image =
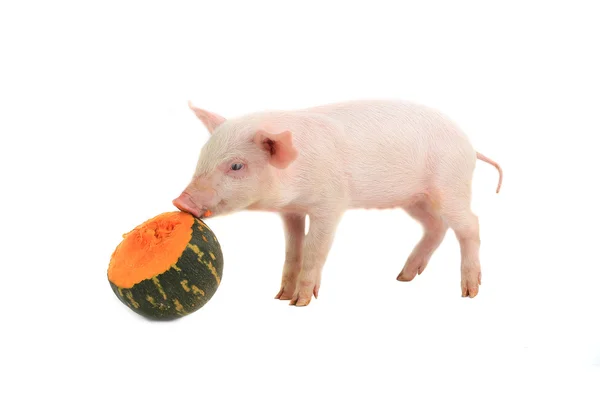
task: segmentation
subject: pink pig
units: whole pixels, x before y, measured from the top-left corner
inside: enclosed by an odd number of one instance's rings
[[[461,129],[437,110],[413,103],[388,101],[354,101],[292,111],[271,111],[251,114],[230,120],[188,104],[212,135],[202,148],[193,179],[173,204],[179,209],[201,218],[208,209],[213,217],[241,210],[261,210],[277,212],[282,216],[286,241],[286,250],[280,290],[275,298],[290,301],[290,305],[307,306],[313,297],[318,298],[322,270],[333,242],[338,223],[347,209],[378,209],[401,208],[423,225],[424,234],[408,258],[396,280],[410,281],[424,270],[434,251],[440,246],[449,226],[454,231],[460,245],[462,296],[476,297],[481,283],[479,221],[470,208],[472,177],[477,158],[496,167],[499,173],[498,192],[502,182],[502,170],[498,164],[475,151]],[[310,219],[310,231],[305,236],[305,221],[307,214]]]

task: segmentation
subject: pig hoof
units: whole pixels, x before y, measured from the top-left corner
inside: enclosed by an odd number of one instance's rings
[[[398,281],[407,282],[412,281],[418,273],[420,275],[424,270],[427,264],[427,261],[421,258],[409,258],[406,263],[403,269],[400,273],[397,278]]]
[[[280,291],[278,293],[275,297],[275,299],[284,300],[290,300],[293,298],[296,287],[296,276],[285,276],[282,278]]]
[[[299,292],[295,293],[290,302],[289,305],[300,306],[305,306],[309,305],[313,296],[318,299],[318,293],[319,289],[316,285],[309,290],[309,287],[303,287]]]
[[[310,299],[306,300],[298,300],[290,302],[290,306],[303,307],[308,306],[310,303]]]
[[[466,272],[461,281],[462,297],[467,297],[472,298],[476,297],[479,291],[479,286],[481,283],[481,273],[472,273]]]
[[[289,304],[291,306],[298,306],[296,307],[308,306],[310,303],[312,298],[312,294],[308,296],[301,294],[296,294],[291,300]]]
[[[305,307],[310,304],[311,297],[307,298],[299,297],[294,297],[290,302],[290,306],[303,307]]]
[[[403,282],[408,282],[413,280],[416,275],[417,274],[409,274],[404,271],[404,270],[397,276],[397,280]]]
[[[283,286],[275,297],[275,299],[284,300],[291,300],[293,297],[293,289],[291,289],[287,286]]]

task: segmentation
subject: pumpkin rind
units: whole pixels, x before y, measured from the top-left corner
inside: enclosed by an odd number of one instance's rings
[[[166,320],[176,319],[194,312],[201,308],[212,298],[219,286],[223,272],[223,257],[220,245],[214,234],[202,220],[194,218],[191,238],[175,263],[159,274],[135,284],[130,288],[121,288],[108,279],[113,291],[121,301],[133,311],[149,319]]]

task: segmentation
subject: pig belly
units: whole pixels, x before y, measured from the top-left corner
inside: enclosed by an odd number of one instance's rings
[[[400,168],[380,169],[374,168],[365,173],[362,171],[355,171],[349,178],[348,185],[349,191],[349,208],[381,209],[398,208],[403,208],[411,204],[414,199],[423,194],[427,194],[429,191],[428,179],[423,175],[423,170],[419,171],[408,168]]]

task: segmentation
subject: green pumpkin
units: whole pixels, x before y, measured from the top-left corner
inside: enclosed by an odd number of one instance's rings
[[[171,320],[193,313],[202,307],[213,297],[221,282],[223,271],[223,257],[220,245],[215,235],[203,221],[186,213],[176,211],[161,214],[141,224],[125,235],[111,256],[107,275],[112,290],[123,303],[135,312],[150,319],[159,320]]]

